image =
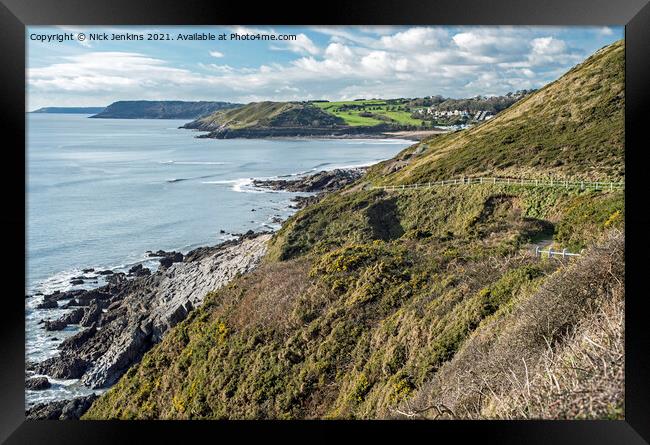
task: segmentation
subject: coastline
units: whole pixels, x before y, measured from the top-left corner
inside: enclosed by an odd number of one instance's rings
[[[43,390],[62,381],[79,385],[82,398],[56,399],[25,408],[28,418],[50,418],[53,410],[63,410],[62,400],[76,405],[97,390],[101,392],[114,384],[129,367],[138,362],[144,353],[161,340],[166,331],[184,319],[192,309],[200,305],[210,292],[226,284],[237,275],[252,270],[258,265],[266,250],[266,243],[271,237],[270,232],[249,232],[214,246],[199,247],[184,255],[179,252],[155,252],[150,255],[159,259],[160,265],[157,271],[134,265],[129,273],[105,271],[95,271],[108,276],[106,285],[90,289],[75,289],[27,298],[39,298],[41,303],[35,308],[46,316],[51,309],[65,309],[57,319],[43,319],[41,329],[55,333],[72,327],[76,332],[61,342],[56,355],[38,363],[26,362],[26,388],[34,390]]]
[[[192,126],[188,123],[178,128],[195,131],[201,133],[194,137],[201,139],[241,139],[286,140],[329,140],[387,139],[404,140],[417,142],[427,137],[448,133],[454,131],[453,129],[436,128],[429,130],[393,130],[387,129],[371,130],[367,127],[358,127],[362,131],[356,132],[348,129],[335,132],[329,129],[316,129],[316,131],[309,131],[309,129],[273,129],[269,128],[232,130],[225,129],[221,130],[213,130]]]
[[[26,389],[33,391],[49,390],[54,385],[75,385],[80,389],[74,398],[55,398],[26,407],[27,418],[34,419],[56,418],[65,419],[78,419],[90,406],[97,395],[109,388],[132,366],[138,363],[146,351],[158,343],[169,329],[187,317],[192,310],[201,305],[208,294],[226,284],[237,275],[247,273],[257,267],[266,252],[266,246],[273,232],[248,232],[244,234],[230,234],[237,237],[213,246],[198,247],[186,253],[158,251],[147,255],[161,263],[156,271],[137,263],[127,273],[104,270],[84,269],[84,275],[77,278],[87,283],[96,280],[98,286],[87,289],[80,288],[25,297],[39,300],[34,308],[42,317],[38,328],[55,334],[67,331],[70,335],[57,345],[57,354],[37,363],[26,362]],[[366,172],[364,167],[353,167],[300,175],[286,179],[252,180],[252,186],[273,191],[300,192],[312,193],[308,196],[296,195],[292,200],[296,210],[321,199],[326,194],[339,189],[359,179]],[[53,310],[59,318],[47,318]]]

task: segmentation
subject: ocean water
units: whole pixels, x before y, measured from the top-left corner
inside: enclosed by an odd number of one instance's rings
[[[256,189],[250,185],[251,179],[286,177],[343,167],[368,165],[391,157],[413,142],[402,140],[315,140],[311,139],[233,140],[197,139],[195,131],[178,129],[186,120],[141,120],[89,119],[87,115],[45,114],[27,114],[27,246],[26,295],[101,285],[101,280],[78,286],[70,285],[70,278],[82,274],[82,268],[125,270],[138,262],[154,268],[158,260],[147,258],[146,251],[159,249],[186,252],[199,246],[216,244],[230,237],[229,233],[242,233],[248,230],[276,230],[280,225],[272,222],[274,217],[287,218],[292,212],[290,199],[297,194]],[[39,361],[57,354],[58,343],[79,330],[70,325],[63,331],[46,333],[37,323],[44,318],[57,319],[64,310],[34,310],[43,297],[36,295],[26,299],[27,360]],[[75,381],[54,381],[53,389],[43,391],[27,391],[27,404],[88,393]]]

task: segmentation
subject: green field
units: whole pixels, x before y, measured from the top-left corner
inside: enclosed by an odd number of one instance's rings
[[[351,126],[370,126],[385,123],[396,123],[402,125],[408,125],[421,126],[423,121],[418,119],[412,119],[410,111],[394,110],[399,104],[391,104],[390,101],[376,99],[371,100],[348,101],[330,102],[313,102],[313,105],[333,115],[344,119],[346,123]],[[371,113],[376,116],[363,116],[362,113]]]

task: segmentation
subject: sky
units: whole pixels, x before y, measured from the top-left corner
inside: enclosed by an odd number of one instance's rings
[[[624,27],[454,27],[330,26],[308,27],[297,26],[169,27],[28,27],[26,31],[27,55],[27,110],[48,106],[104,106],[119,100],[201,100],[245,103],[266,100],[351,100],[359,98],[391,98],[439,95],[456,98],[497,95],[522,89],[538,88],[552,81],[602,47],[624,37]],[[145,36],[143,41],[99,41],[88,38],[93,33],[139,34]],[[241,35],[296,35],[292,41],[230,40],[233,33]],[[177,35],[194,33],[226,34],[226,40],[202,41],[179,40]],[[66,33],[72,40],[62,42],[33,40]],[[147,33],[169,34],[172,40],[146,41]],[[87,38],[79,39],[80,32]]]

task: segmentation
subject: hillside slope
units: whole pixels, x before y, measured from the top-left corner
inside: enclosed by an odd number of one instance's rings
[[[97,118],[130,119],[194,119],[214,112],[218,110],[232,108],[240,105],[226,102],[209,102],[201,101],[197,102],[177,101],[119,101],[113,103],[97,114],[90,117]]]
[[[599,51],[555,81],[549,84],[500,113],[492,120],[467,130],[431,138],[405,150],[400,156],[376,166],[369,176],[377,182],[395,184],[432,181],[462,175],[490,175],[536,177],[544,176],[569,177],[599,180],[611,179],[615,180],[624,176],[624,42],[619,41]]]
[[[255,102],[231,110],[213,113],[200,119],[195,123],[187,124],[192,127],[204,130],[214,130],[225,127],[233,129],[242,129],[256,126],[265,127],[297,126],[301,125],[328,126],[344,125],[343,120],[334,118],[306,104],[287,102]]]
[[[84,418],[481,418],[621,418],[623,414],[622,312],[624,295],[624,199],[622,191],[591,191],[484,184],[399,192],[364,189],[360,182],[296,213],[271,240],[264,266],[206,297],[206,303],[178,325],[89,410]],[[615,81],[622,77],[622,42],[605,48],[554,83],[547,86],[488,123],[471,130],[436,138],[410,147],[393,160],[375,166],[363,181],[394,183],[480,173],[524,175],[534,171],[543,174],[623,176],[621,101]],[[573,251],[585,250],[579,259],[567,262],[533,256],[531,243],[547,240]],[[577,103],[576,111],[586,122],[554,122]],[[539,138],[533,156],[526,156],[525,141]],[[579,363],[580,372],[562,366],[563,359]],[[492,147],[488,142],[510,140],[514,142]],[[594,347],[583,340],[586,335],[602,347]],[[555,154],[565,163],[554,166]],[[557,379],[547,385],[549,371]],[[589,151],[589,140],[598,146]]]
[[[230,110],[217,112],[187,124],[183,128],[196,129],[210,132],[202,137],[223,138],[232,138],[236,137],[251,138],[282,136],[333,136],[371,133],[376,134],[389,129],[390,125],[350,126],[342,118],[326,112],[312,103],[306,102],[258,102],[249,104]]]

